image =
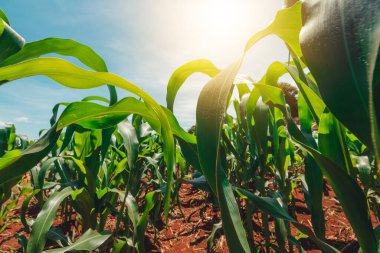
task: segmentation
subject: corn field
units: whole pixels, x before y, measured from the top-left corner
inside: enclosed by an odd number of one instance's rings
[[[209,237],[207,251],[212,252],[217,230],[224,234],[230,252],[306,252],[302,239],[306,238],[322,252],[342,252],[326,238],[327,222],[322,199],[326,185],[331,187],[355,236],[360,252],[369,253],[379,252],[380,227],[373,226],[374,218],[380,218],[380,19],[380,0],[305,0],[287,1],[269,25],[251,37],[240,55],[228,66],[215,66],[211,60],[198,59],[185,63],[174,71],[167,84],[166,105],[160,105],[152,96],[135,84],[108,71],[105,61],[89,47],[71,39],[49,38],[28,43],[12,27],[5,13],[0,10],[0,86],[11,85],[14,80],[36,76],[48,77],[60,85],[73,89],[87,89],[108,85],[109,96],[89,96],[72,103],[57,103],[52,110],[49,130],[41,131],[39,140],[31,141],[26,136],[17,134],[16,125],[0,122],[0,232],[5,231],[11,222],[9,213],[21,202],[20,222],[27,235],[14,235],[20,244],[20,252],[148,252],[145,241],[147,227],[155,227],[161,219],[166,227],[175,207],[181,209],[180,190],[186,183],[205,193],[220,213],[221,225],[216,223]],[[264,76],[258,82],[238,73],[246,54],[255,49],[255,44],[269,35],[278,36],[289,50],[289,61],[270,63]],[[209,77],[197,99],[194,127],[188,131],[182,127],[176,117],[175,102],[177,94],[189,77],[199,72]],[[294,194],[297,189],[301,191],[311,218],[308,225],[297,220]],[[75,225],[67,231],[54,225],[57,219],[68,223],[75,215]],[[278,82],[284,74],[289,74],[297,86]],[[34,219],[26,215],[32,205],[38,207],[38,214]],[[134,94],[127,97],[118,96],[115,86]],[[253,216],[260,219],[260,232],[254,227]],[[85,68],[75,65],[66,55],[81,62]],[[263,238],[260,243],[254,238],[259,232]],[[110,216],[116,224],[109,230]]]

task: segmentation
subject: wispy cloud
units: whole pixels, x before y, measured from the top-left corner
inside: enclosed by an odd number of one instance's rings
[[[14,119],[15,122],[22,123],[27,123],[31,120],[29,118],[25,116],[20,116],[22,117],[18,117]]]

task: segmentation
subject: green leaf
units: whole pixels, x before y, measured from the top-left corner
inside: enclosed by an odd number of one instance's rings
[[[21,50],[24,45],[25,42],[23,38],[6,23],[2,20],[0,18],[0,62],[1,62],[8,57],[16,53],[20,50]]]
[[[75,157],[83,161],[90,156],[95,153],[97,149],[101,146],[101,132],[98,130],[92,130],[82,129],[80,128],[75,132],[73,141],[74,143],[74,151]]]
[[[297,68],[287,63],[273,62],[268,68],[266,73],[263,77],[258,83],[260,84],[264,84],[273,86],[277,86],[278,79],[288,72],[296,83],[300,91],[300,93],[303,97],[300,99],[305,99],[305,101],[311,111],[312,114],[316,121],[319,122],[319,117],[324,111],[326,107],[325,103],[321,99],[318,92],[316,92],[317,88],[313,86],[307,86],[313,81],[309,81],[307,84],[303,81],[302,81],[300,76],[302,75]]]
[[[327,112],[322,115],[318,130],[318,143],[319,151],[328,158],[336,163],[339,167],[344,169],[348,174],[354,176],[353,171],[353,166],[351,162],[351,158],[348,150],[345,136],[346,136],[345,130],[343,127],[330,112]]]
[[[369,160],[367,156],[353,156],[353,157],[356,161],[356,166],[358,170],[358,173],[360,180],[362,183],[366,193],[371,184],[372,179],[371,170],[372,172],[371,166]],[[375,234],[376,232],[376,227],[375,229]]]
[[[251,91],[246,83],[239,83],[237,84],[236,84],[237,90],[238,88],[239,97],[240,101],[242,101],[242,97],[246,94],[249,94],[250,92]],[[236,80],[234,81],[236,82]]]
[[[60,245],[68,246],[69,245],[67,237],[66,237],[64,232],[62,229],[62,228],[57,227],[53,227],[48,231],[48,235],[47,235],[49,240],[53,240],[54,241]]]
[[[203,59],[194,60],[183,65],[174,71],[174,72],[170,78],[167,87],[167,96],[166,94],[167,108],[171,111],[173,111],[174,102],[176,95],[178,91],[181,87],[188,77],[195,73],[202,73],[212,77],[219,73],[220,70],[211,62]]]
[[[266,158],[267,160],[268,137],[269,115],[269,107],[259,98],[255,106],[250,105],[248,102],[247,106],[248,115],[252,115],[254,120],[254,124],[250,124],[249,129],[252,128],[253,137],[257,146],[258,152],[261,157],[260,161],[262,166],[265,166]],[[250,122],[251,117],[246,119]]]
[[[325,156],[313,148],[309,146],[305,136],[301,132],[292,120],[288,119],[288,129],[294,140],[307,150],[310,155],[315,159],[323,173],[327,178],[341,204],[344,211],[353,229],[364,252],[377,252],[377,242],[374,233],[369,215],[367,200],[362,190],[355,180],[348,175],[345,171]]]
[[[296,222],[296,220],[290,216],[289,215],[281,205],[281,203],[276,199],[268,197],[260,197],[248,191],[243,189],[237,188],[236,190],[238,194],[244,197],[246,197],[253,201],[253,204],[263,211],[274,216],[274,217],[287,220],[287,221]]]
[[[312,134],[313,115],[312,114],[310,109],[306,102],[305,98],[302,93],[299,93],[298,96],[298,108],[299,120],[301,128],[301,132],[302,131],[305,133]]]
[[[281,203],[277,199],[266,197],[261,197],[254,194],[246,190],[240,188],[236,188],[237,193],[241,196],[248,199],[253,202],[253,205],[260,209],[264,212],[273,216],[273,217],[289,221],[299,230],[303,233],[309,236],[309,238],[319,246],[324,252],[335,253],[339,252],[338,250],[324,242],[318,238],[314,235],[313,231],[306,226],[298,222],[287,213]]]
[[[59,103],[55,104],[52,110],[52,115],[50,119],[50,124],[53,125],[56,123],[58,115],[58,113],[60,106],[62,106],[66,107],[70,104],[68,103],[60,102],[62,103]]]
[[[211,233],[207,240],[207,252],[212,252],[212,249],[214,244],[215,236],[218,231],[222,229],[222,221],[219,222],[213,225]]]
[[[97,218],[97,213],[94,211],[96,207],[96,204],[94,200],[95,190],[92,186],[93,186],[93,182],[92,184],[89,184],[89,187],[76,190],[71,196],[74,201],[73,200],[73,205],[76,211],[81,215],[82,219],[82,230],[86,230],[90,228],[94,229],[95,228],[98,221]],[[91,176],[89,171],[86,175],[88,179]],[[92,181],[96,181],[96,178],[93,178]]]
[[[322,171],[329,181],[333,188],[348,218],[361,245],[366,245],[366,247],[377,247],[368,213],[368,208],[365,196],[363,192],[358,185],[355,180],[350,177],[345,171],[313,148],[314,145],[309,141],[307,136],[302,133],[291,119],[287,116],[288,128],[289,132],[296,141],[306,149],[318,164]],[[267,86],[263,89],[264,85],[257,85],[260,89],[261,92],[265,92],[263,95],[265,100],[266,100],[285,110],[285,105],[283,101],[275,96],[276,88],[272,86]]]
[[[183,139],[178,139],[178,142],[181,148],[181,151],[186,161],[192,166],[198,170],[201,170],[197,148],[197,145],[181,140]]]
[[[73,124],[77,124],[88,129],[102,129],[114,126],[126,118],[128,115],[133,114],[141,115],[144,119],[148,121],[152,128],[159,133],[161,132],[161,123],[154,113],[148,108],[144,102],[132,97],[127,97],[109,107],[89,102],[75,102],[70,104],[62,113],[58,123],[58,129],[63,129],[63,128]],[[166,114],[174,135],[190,143],[196,143],[195,137],[182,129],[171,111],[163,107],[161,107]]]
[[[50,152],[51,149],[55,144],[60,134],[60,131],[56,132],[56,126],[53,126],[47,133],[31,146],[22,152],[10,157],[6,157],[0,158],[0,184],[1,184],[18,177],[22,175],[28,171]]]
[[[91,251],[96,249],[100,247],[111,235],[111,233],[104,232],[100,233],[97,232],[91,229],[88,229],[85,233],[78,238],[78,240],[69,246],[61,248],[44,251],[42,252],[47,253],[64,253],[70,251],[76,250]]]
[[[138,206],[135,198],[128,192],[128,194],[126,198],[125,195],[126,193],[117,189],[109,189],[110,192],[118,193],[120,201],[123,201],[125,198],[125,203],[127,207],[127,210],[128,216],[132,223],[134,230],[135,228],[134,233],[136,233],[136,228],[139,221],[139,217]]]
[[[321,170],[313,158],[304,151],[305,176],[305,180],[307,184],[307,190],[304,194],[307,205],[311,212],[311,220],[315,233],[319,238],[324,239],[325,237],[325,224],[324,213],[322,205],[323,191],[323,175]],[[313,96],[307,96],[307,100],[301,91],[298,95],[298,109],[301,128],[302,133],[306,136],[309,146],[316,148],[317,146],[316,142],[312,136],[313,112],[317,120],[322,121],[319,119],[323,117],[323,113],[316,113],[315,107],[310,107],[307,101],[313,100]],[[315,96],[316,99],[312,101],[311,105],[317,105],[319,97]],[[305,85],[304,90],[310,89],[310,94],[314,94],[309,87]],[[303,85],[303,82],[299,80],[299,85]]]
[[[316,234],[319,238],[324,239],[325,237],[325,224],[324,213],[322,204],[323,192],[323,175],[321,170],[314,158],[307,154],[306,154],[304,159],[305,167],[305,180],[307,184],[307,190],[304,194],[307,205],[310,210],[312,215],[311,220],[314,230]],[[308,134],[309,143],[311,142],[315,142],[310,134]]]
[[[69,56],[74,56],[84,64],[98,71],[107,71],[107,67],[101,57],[96,54],[92,49],[86,46],[72,40],[68,40],[55,38],[49,38],[44,40],[34,42],[26,44],[22,50],[10,57],[0,64],[2,66],[13,64],[33,58],[38,57],[44,54],[53,53]],[[103,132],[104,137],[103,146],[103,150],[108,146],[112,132],[107,129]],[[111,98],[110,104],[114,103],[117,99],[115,88],[109,85],[109,87]],[[58,108],[57,106],[56,110],[57,112]]]
[[[321,170],[315,162],[312,157],[306,157],[305,162],[306,167],[305,174],[306,180],[309,188],[308,190],[311,200],[308,204],[309,209],[310,208],[313,215],[312,219],[312,223],[318,236],[320,236],[323,240],[324,232],[324,224],[323,226],[324,219],[322,210],[322,190],[323,180]],[[284,97],[280,88],[268,85],[256,84],[256,88],[258,88],[261,94],[263,99],[265,103],[270,103],[277,107],[288,117],[285,106],[286,106]],[[297,128],[299,134],[301,134],[303,139],[302,139],[306,145],[316,148],[316,144],[314,140],[311,135],[311,129],[308,130],[309,133],[305,133],[305,135]],[[304,103],[302,106],[306,106]],[[308,122],[306,125],[310,125]],[[302,113],[302,110],[299,112]]]
[[[238,252],[250,252],[244,228],[240,216],[238,207],[230,185],[223,170],[219,156],[219,149],[222,123],[227,106],[228,99],[233,87],[233,82],[242,61],[242,56],[233,64],[221,72],[213,79],[208,82],[202,90],[198,100],[196,116],[197,128],[196,133],[199,158],[201,168],[211,188],[216,195],[221,209],[224,230],[226,235],[227,241],[230,249],[234,249]]]
[[[225,174],[221,166],[221,162],[219,156],[219,143],[221,131],[221,126],[227,106],[227,101],[232,90],[233,82],[242,62],[242,56],[236,62],[226,69],[221,72],[204,87],[199,97],[197,107],[197,142],[200,165],[205,176],[213,191],[217,195],[222,214],[223,225],[226,235],[229,248],[241,252],[249,252],[249,247],[242,224],[237,204]],[[298,36],[301,25],[301,3],[297,3],[291,8],[280,10],[271,25],[254,35],[248,42],[244,51],[246,52],[258,41],[271,34],[275,34],[281,38],[296,52],[301,55]],[[266,94],[270,97],[272,94]]]
[[[335,0],[330,1],[316,0],[308,0],[303,3],[302,11],[304,24],[300,37],[302,50],[306,62],[311,72],[317,81],[320,92],[326,104],[335,116],[340,121],[366,145],[373,150],[377,158],[377,166],[380,171],[379,103],[380,99],[379,84],[378,67],[380,61],[378,53],[380,44],[380,0],[371,1],[365,0],[349,0],[345,1]]]
[[[128,194],[126,200],[127,212],[130,219],[133,225],[133,228],[136,230],[138,222],[139,222],[139,214],[138,205],[135,198],[129,193]]]
[[[56,216],[57,211],[62,201],[67,198],[70,194],[74,192],[73,188],[67,187],[61,191],[53,193],[48,199],[43,206],[36,219],[32,226],[32,230],[30,238],[28,242],[27,249],[26,253],[38,253],[42,252],[46,242],[48,232],[53,223]]]
[[[96,71],[107,72],[107,67],[103,59],[90,48],[89,47],[75,41],[67,39],[53,38],[48,38],[43,40],[27,43],[23,49],[14,55],[13,55],[0,64],[0,66],[4,66],[18,63],[30,59],[36,58],[46,54],[54,53],[66,56],[71,56],[76,58],[85,65]],[[106,150],[109,146],[112,133],[112,129],[103,129],[102,155],[104,158]],[[110,105],[114,104],[117,100],[117,95],[115,87],[107,85],[110,95]],[[56,115],[53,108],[53,116],[51,122],[53,126]]]
[[[21,211],[21,221],[24,226],[25,230],[29,232],[30,232],[29,224],[27,223],[26,216],[26,212],[28,208],[28,206],[32,198],[39,193],[40,193],[41,190],[39,189],[35,189],[32,194],[31,194],[23,201]]]
[[[166,113],[169,123],[172,128],[173,134],[185,141],[192,144],[196,144],[196,137],[192,134],[190,134],[183,129],[179,124],[176,118],[172,112],[168,109],[162,106],[162,110]]]
[[[244,52],[246,52],[257,42],[263,38],[269,35],[273,34],[277,36],[283,40],[300,56],[302,55],[301,50],[299,43],[299,33],[301,29],[302,25],[301,16],[301,2],[298,2],[291,7],[278,11],[274,20],[268,27],[260,31],[250,38],[245,48]]]
[[[0,9],[0,18],[9,25],[10,25],[10,23],[6,15],[2,9]]]
[[[271,63],[267,69],[267,70],[264,76],[258,82],[258,83],[265,84],[273,86],[277,86],[279,78],[288,72],[287,71],[287,70],[283,63],[279,62],[280,61],[276,61],[272,63]]]
[[[119,132],[123,139],[123,144],[127,151],[128,163],[129,169],[134,169],[138,154],[139,148],[139,142],[137,138],[136,130],[135,129],[129,122],[125,121],[118,124],[118,126]]]
[[[267,140],[267,133],[264,135],[258,135],[257,130],[257,128],[252,127],[255,125],[254,118],[253,116],[256,109],[256,106],[260,97],[260,93],[259,89],[255,87],[251,92],[248,98],[244,97],[243,96],[244,99],[242,103],[246,101],[245,105],[246,115],[247,135],[251,154],[249,155],[253,156],[256,153],[261,151],[265,151],[265,147],[261,147],[262,143],[264,143],[264,139]],[[266,156],[265,152],[262,153],[262,158],[265,158]],[[266,122],[262,120],[260,124],[266,124]],[[265,113],[263,116],[265,117]]]
[[[61,115],[58,122],[58,129],[62,129],[67,126],[74,124],[78,124],[84,128],[93,129],[102,129],[111,127],[116,125],[126,118],[129,114],[138,114],[144,117],[156,130],[160,131],[159,121],[155,117],[153,113],[149,111],[144,102],[132,97],[127,97],[109,107],[90,102],[75,102],[68,105]]]
[[[98,101],[103,102],[107,104],[108,104],[110,103],[109,99],[107,99],[103,97],[99,96],[90,96],[83,98],[82,101]]]
[[[29,60],[16,64],[0,68],[0,74],[1,80],[10,81],[30,76],[44,75],[70,88],[84,89],[93,88],[106,84],[110,84],[126,90],[135,94],[143,99],[161,123],[161,134],[164,145],[163,144],[164,157],[166,162],[168,175],[167,182],[167,188],[164,203],[164,209],[165,217],[168,217],[170,201],[170,196],[172,185],[175,162],[175,148],[173,135],[167,115],[158,103],[149,95],[137,86],[126,80],[114,74],[102,72],[95,72],[82,69],[64,60],[55,58],[41,58]]]
[[[73,40],[68,39],[54,38],[47,38],[45,39],[25,44],[25,46],[18,52],[0,63],[1,67],[22,62],[31,59],[36,58],[48,54],[53,53],[62,55],[67,56],[71,56],[76,58],[84,64],[94,70],[103,72],[107,71],[107,67],[103,59],[95,52],[89,47]]]
[[[152,191],[148,193],[145,198],[145,207],[144,211],[139,220],[136,226],[136,230],[137,248],[139,253],[144,253],[145,251],[145,246],[144,248],[145,242],[145,233],[144,235],[148,222],[149,214],[150,212],[153,208],[156,202],[156,200],[157,192]]]
[[[5,23],[2,19],[1,21],[3,22],[0,22],[0,34],[1,36],[4,31],[5,27]]]

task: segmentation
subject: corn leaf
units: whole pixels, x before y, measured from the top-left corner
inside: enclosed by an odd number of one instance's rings
[[[28,171],[34,166],[43,158],[47,155],[55,144],[59,136],[61,131],[56,131],[56,126],[53,126],[47,133],[31,146],[25,150],[13,156],[0,158],[0,184],[1,184],[18,177],[22,175]]]
[[[225,112],[227,108],[228,99],[233,87],[233,81],[242,62],[242,58],[239,58],[236,62],[221,72],[213,79],[208,82],[202,90],[198,100],[196,116],[197,128],[196,134],[199,159],[202,171],[206,178],[211,188],[218,198],[218,202],[222,213],[223,226],[227,239],[228,244],[230,249],[234,249],[238,252],[250,252],[244,228],[240,216],[239,210],[231,187],[228,181],[219,156],[219,150],[221,130]]]
[[[0,62],[19,51],[23,47],[25,42],[23,38],[15,31],[5,22],[1,19],[0,20]]]
[[[128,165],[130,170],[134,169],[138,154],[139,148],[139,143],[136,132],[135,128],[129,122],[125,121],[118,124],[118,128],[119,132],[123,139],[123,144],[126,149],[127,153],[128,161]]]
[[[188,77],[195,73],[202,73],[207,75],[213,77],[220,71],[213,63],[207,60],[201,59],[199,60],[195,60],[187,63],[175,70],[169,80],[167,87],[167,96],[166,94],[167,108],[173,112],[173,108],[176,95],[178,91],[184,83]]]
[[[335,253],[339,252],[338,250],[324,242],[315,236],[311,229],[304,225],[298,222],[287,213],[284,208],[277,199],[272,198],[268,197],[261,197],[254,194],[246,190],[240,188],[236,188],[237,193],[244,198],[248,198],[256,207],[260,209],[264,212],[273,216],[273,217],[289,221],[299,230],[303,233],[309,236],[309,238],[315,242],[324,252]]]
[[[302,15],[304,25],[301,32],[301,45],[305,60],[311,72],[317,81],[322,97],[333,114],[353,133],[366,145],[373,150],[377,158],[377,166],[380,170],[379,109],[380,94],[379,89],[379,74],[374,71],[378,70],[379,58],[378,54],[380,43],[380,0],[350,0],[346,1],[336,0],[331,1],[315,0],[308,0],[303,3]]]
[[[377,252],[377,243],[369,215],[367,200],[362,190],[354,179],[349,176],[344,169],[341,168],[336,164],[316,150],[308,145],[306,138],[297,127],[292,120],[288,119],[288,128],[289,132],[296,141],[305,148],[308,152],[315,160],[317,162],[323,173],[327,178],[341,204],[344,211],[350,223],[353,228],[363,252]]]
[[[175,150],[174,139],[170,125],[165,112],[155,100],[140,88],[128,81],[116,75],[110,73],[89,71],[78,67],[64,60],[56,58],[39,58],[29,60],[16,64],[0,68],[0,74],[1,80],[10,81],[30,76],[44,75],[70,88],[84,89],[93,88],[106,84],[110,84],[129,91],[142,98],[153,112],[158,119],[159,117],[161,124],[161,133],[164,144],[164,155],[168,171],[167,188],[165,195],[164,208],[165,217],[168,217],[168,215],[175,162]]]
[[[107,67],[103,59],[95,52],[91,48],[73,40],[56,38],[48,38],[43,40],[27,43],[20,51],[4,60],[3,62],[0,62],[0,66],[4,66],[21,62],[30,59],[36,58],[46,54],[54,53],[57,54],[74,57],[88,67],[96,71],[107,72]],[[110,139],[112,134],[112,129],[104,129],[103,132],[102,154],[103,158],[110,143]],[[110,95],[110,99],[109,104],[112,105],[117,101],[117,95],[115,87],[107,85]],[[51,123],[52,125],[56,122]]]
[[[156,192],[153,191],[148,193],[145,198],[145,208],[143,213],[139,219],[139,220],[136,226],[137,248],[139,253],[144,253],[145,251],[145,246],[144,248],[145,242],[145,235],[144,233],[148,223],[149,213],[153,208],[156,202]]]
[[[87,251],[91,251],[96,249],[100,247],[111,235],[110,233],[106,233],[106,232],[99,233],[91,229],[89,229],[82,235],[72,244],[66,247],[49,250],[43,251],[45,253],[64,253],[70,251],[76,250]]]
[[[9,25],[10,25],[10,23],[6,15],[2,9],[0,9],[0,17],[3,21]],[[1,35],[1,31],[0,33]]]
[[[102,129],[111,127],[117,124],[126,118],[128,115],[133,114],[141,115],[144,119],[148,121],[152,128],[159,133],[161,132],[161,126],[160,122],[151,110],[149,110],[145,103],[133,97],[128,97],[121,100],[109,107],[89,102],[75,102],[70,104],[62,113],[58,121],[58,129],[63,129],[63,128],[73,124],[77,124],[88,129]],[[171,111],[163,107],[162,107],[168,118],[170,124],[172,128],[173,134],[189,143],[196,143],[195,137],[182,129]]]
[[[60,191],[53,193],[48,199],[43,206],[31,228],[32,230],[30,238],[28,242],[26,253],[38,253],[42,252],[46,242],[48,232],[53,223],[58,209],[62,201],[67,198],[70,194],[74,192],[73,188],[67,187]]]
[[[299,33],[302,27],[301,14],[301,2],[297,2],[297,3],[290,7],[278,11],[274,20],[268,27],[262,30],[251,37],[247,43],[244,52],[246,52],[257,42],[263,38],[269,35],[273,34],[277,36],[287,43],[297,55],[301,56],[302,54],[299,42]]]

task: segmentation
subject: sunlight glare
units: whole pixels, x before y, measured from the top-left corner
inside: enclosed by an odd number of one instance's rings
[[[176,32],[177,38],[183,38],[183,44],[189,44],[188,48],[195,56],[198,55],[212,59],[217,63],[229,62],[242,52],[246,41],[255,33],[270,23],[273,17],[280,6],[280,1],[269,1],[265,2],[258,0],[196,0],[191,2],[183,1],[182,3],[183,11],[182,16],[178,19],[179,25],[182,29]],[[176,14],[177,18],[180,15]]]

